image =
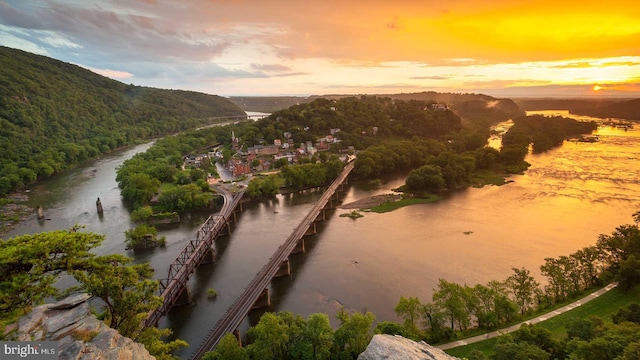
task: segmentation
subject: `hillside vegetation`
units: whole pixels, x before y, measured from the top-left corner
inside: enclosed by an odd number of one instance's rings
[[[119,147],[132,144],[140,140],[195,128],[209,122],[211,117],[245,115],[241,109],[222,97],[186,91],[167,90],[129,85],[98,75],[81,67],[46,57],[0,46],[0,149],[0,196],[29,184],[37,179],[46,177]]]

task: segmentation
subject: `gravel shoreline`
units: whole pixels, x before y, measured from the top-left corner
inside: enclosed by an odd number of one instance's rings
[[[36,210],[26,205],[20,204],[18,203],[28,201],[28,195],[24,193],[14,193],[6,197],[12,202],[10,202],[0,207],[0,237],[3,237],[18,224],[26,220],[26,219]],[[17,220],[13,220],[10,218],[17,218]]]
[[[359,200],[346,204],[340,205],[339,208],[344,209],[368,209],[373,207],[387,202],[396,201],[402,198],[402,195],[389,193],[389,194],[376,195],[374,196]]]

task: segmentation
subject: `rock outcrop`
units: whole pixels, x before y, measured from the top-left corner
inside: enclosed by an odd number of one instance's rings
[[[419,343],[398,335],[375,335],[364,352],[359,355],[358,360],[437,360],[459,360],[459,358],[450,356],[440,349],[434,347],[422,341]]]
[[[154,359],[143,345],[121,335],[91,314],[89,305],[86,301],[91,297],[86,294],[80,294],[65,299],[53,304],[46,304],[34,308],[31,313],[21,318],[10,330],[16,330],[11,336],[15,341],[58,341],[58,351],[59,359],[66,360],[76,359],[89,360],[149,360]]]

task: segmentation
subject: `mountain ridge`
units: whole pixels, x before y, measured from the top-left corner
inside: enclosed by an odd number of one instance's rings
[[[38,179],[45,178],[117,148],[134,144],[142,140],[197,128],[210,123],[212,117],[237,116],[245,115],[244,111],[227,99],[219,96],[180,90],[169,90],[125,84],[92,72],[79,66],[44,56],[6,47],[0,46],[0,148],[4,149],[0,155],[0,196],[30,184]]]

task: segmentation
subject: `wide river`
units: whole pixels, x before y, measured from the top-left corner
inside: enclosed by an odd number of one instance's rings
[[[429,302],[439,278],[470,285],[504,279],[511,274],[511,267],[526,267],[539,277],[539,267],[546,257],[565,255],[595,243],[599,234],[609,234],[619,225],[632,222],[632,214],[640,209],[640,131],[605,127],[596,130],[600,141],[595,143],[565,142],[563,146],[543,154],[529,155],[527,159],[532,165],[525,174],[510,177],[513,182],[499,187],[472,188],[457,192],[434,204],[415,205],[384,214],[367,213],[357,220],[338,216],[347,211],[338,209],[329,213],[328,220],[319,226],[319,233],[306,241],[306,253],[292,256],[292,276],[274,279],[271,286],[272,311],[286,310],[306,316],[315,312],[327,312],[336,326],[335,313],[342,306],[349,310],[374,312],[378,321],[397,320],[393,309],[401,296],[414,296]],[[172,328],[175,336],[196,346],[312,206],[319,193],[278,196],[272,200],[246,204],[230,236],[217,239],[218,258],[216,263],[200,267],[191,279],[192,305],[174,308],[160,326]],[[129,218],[129,212],[122,202],[115,178],[115,168],[134,154],[149,148],[146,144],[118,152],[34,186],[30,193],[30,205],[43,205],[48,220],[41,224],[32,218],[21,224],[5,237],[71,227],[75,224],[85,225],[88,231],[105,234],[107,238],[97,253],[125,253],[123,230],[134,227]],[[142,253],[127,252],[139,262],[150,261],[158,278],[165,277],[170,264],[209,214],[199,213],[186,218],[180,225],[162,229],[161,234],[167,237],[167,247]],[[405,182],[402,175],[386,177],[380,187],[371,188],[359,183],[350,184],[343,198],[343,204],[392,190]],[[245,330],[262,313],[253,311],[240,329]],[[97,196],[103,201],[104,215],[99,217],[94,206]],[[220,294],[215,300],[207,299],[206,291],[213,287]],[[185,349],[179,355],[186,357],[193,349]]]

